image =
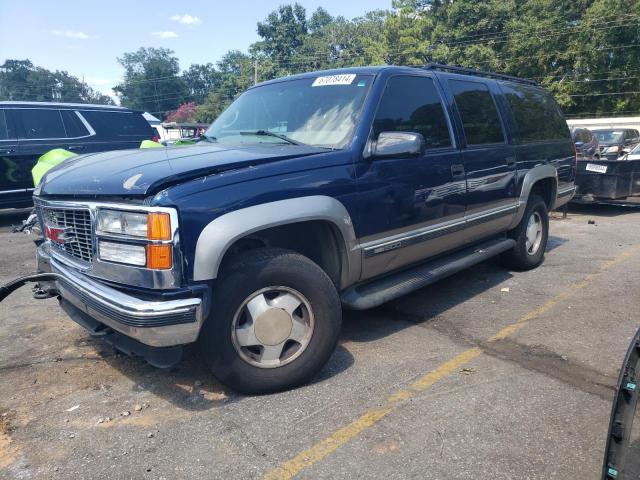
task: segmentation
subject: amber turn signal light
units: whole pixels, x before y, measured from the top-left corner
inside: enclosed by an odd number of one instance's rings
[[[171,225],[169,213],[157,213],[153,212],[148,214],[147,223],[147,238],[150,240],[171,240]]]
[[[152,269],[168,269],[172,268],[172,245],[159,244],[161,245],[147,245],[147,268]]]

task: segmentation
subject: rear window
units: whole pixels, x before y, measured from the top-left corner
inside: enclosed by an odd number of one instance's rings
[[[65,138],[66,136],[61,116],[59,110],[53,109],[17,109],[13,112],[23,127],[23,132],[19,137],[26,139],[54,139]]]
[[[68,138],[73,138],[89,136],[90,133],[79,117],[77,112],[69,110],[62,110],[61,113]]]
[[[81,113],[95,129],[96,131],[110,135],[121,137],[140,137],[151,138],[153,132],[149,123],[145,120],[141,114],[133,112],[116,112],[88,110],[86,111],[81,111]]]
[[[504,143],[504,138],[501,124],[495,104],[487,85],[477,82],[454,80],[450,80],[449,85],[454,97],[456,105],[460,114],[467,144],[472,145],[499,143]]]
[[[514,115],[518,131],[519,142],[526,142],[565,139],[570,139],[570,133],[567,125],[555,101],[551,95],[543,90],[531,87],[502,83],[501,88]]]

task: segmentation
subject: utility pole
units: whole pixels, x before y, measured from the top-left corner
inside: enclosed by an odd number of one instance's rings
[[[254,61],[254,84],[255,86],[258,82],[258,61],[256,58]]]

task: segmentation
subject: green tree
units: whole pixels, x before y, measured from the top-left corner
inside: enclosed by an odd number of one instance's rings
[[[22,60],[8,59],[0,67],[0,100],[45,101],[109,104],[113,104],[111,98],[93,90],[86,83],[64,71],[52,71],[39,67],[34,66],[30,60]]]
[[[136,51],[125,53],[118,61],[125,69],[123,82],[113,88],[120,98],[123,106],[150,112],[163,117],[169,112],[174,110],[187,99],[188,93],[184,78],[179,75],[180,71],[179,63],[172,50],[161,48],[140,48]]]

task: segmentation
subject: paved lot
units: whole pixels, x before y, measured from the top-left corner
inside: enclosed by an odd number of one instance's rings
[[[548,255],[542,268],[526,273],[508,272],[491,261],[379,309],[346,315],[339,349],[314,384],[290,392],[262,397],[243,397],[226,390],[208,376],[196,360],[189,359],[169,371],[154,369],[139,360],[116,355],[110,348],[90,338],[61,312],[55,300],[33,301],[28,288],[21,289],[0,306],[0,478],[292,478],[383,478],[388,479],[567,478],[598,479],[615,378],[627,345],[640,324],[640,210],[582,207],[565,220],[553,219]],[[10,234],[8,225],[20,216],[0,213],[0,283],[32,269],[33,249],[28,236]]]

